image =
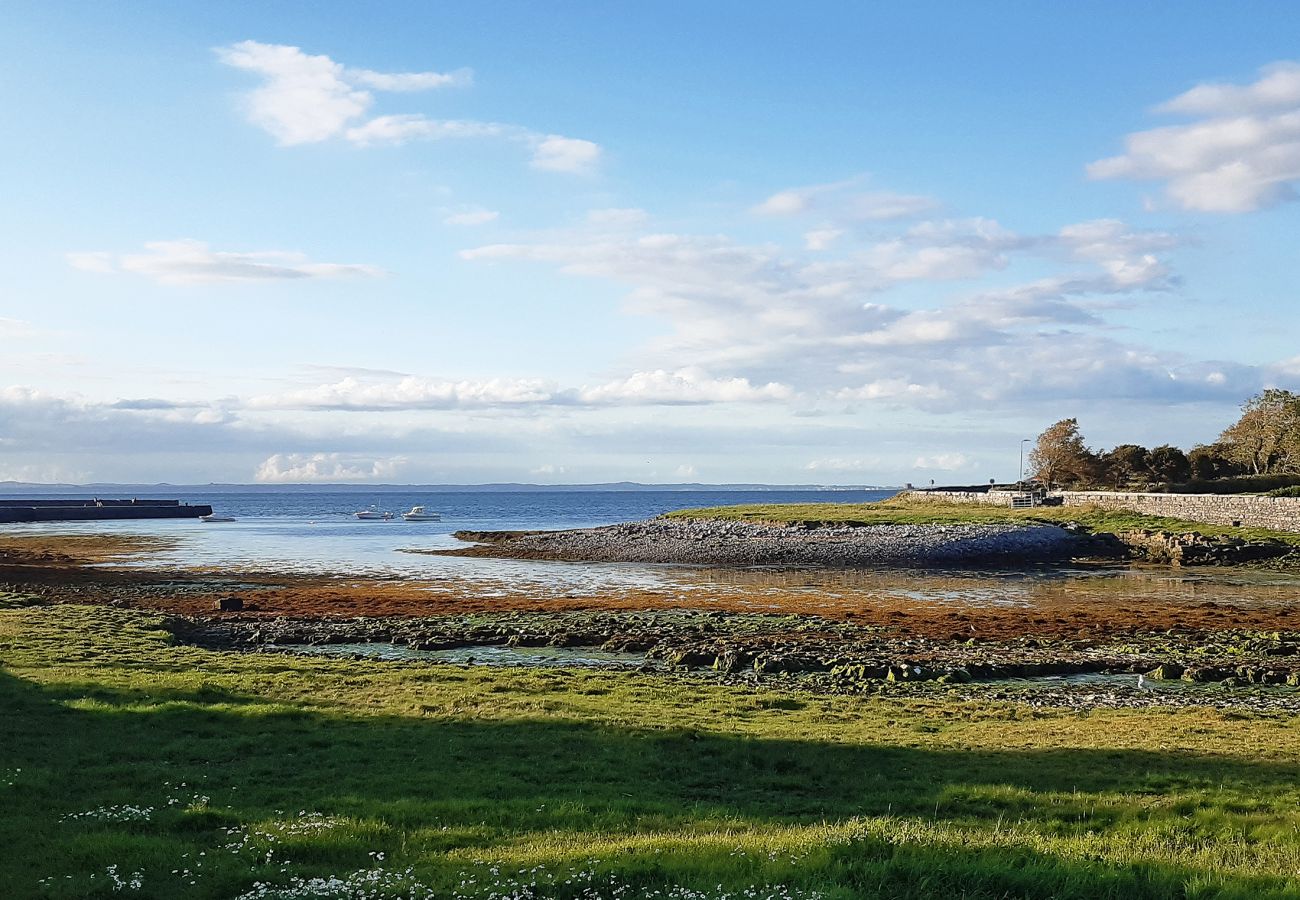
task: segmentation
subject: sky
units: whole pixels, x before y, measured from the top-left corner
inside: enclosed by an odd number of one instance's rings
[[[1296,262],[1300,259],[1300,59],[1292,3],[784,3],[766,2],[70,3],[16,1],[0,15],[0,98],[6,119],[0,172],[0,482],[748,482],[842,484],[967,483],[1017,478],[1021,443],[1060,418],[1077,417],[1089,446],[1209,443],[1262,388],[1300,389]]]

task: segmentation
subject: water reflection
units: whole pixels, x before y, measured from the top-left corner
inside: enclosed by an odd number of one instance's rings
[[[13,527],[13,533],[103,533],[140,534],[171,539],[171,545],[142,560],[115,565],[171,566],[177,569],[333,574],[343,577],[390,578],[439,590],[459,588],[483,597],[585,598],[624,592],[652,593],[671,602],[704,607],[723,600],[759,612],[817,604],[842,609],[874,603],[970,607],[1041,608],[1089,601],[1136,609],[1150,601],[1212,603],[1236,606],[1287,606],[1300,604],[1300,578],[1289,574],[1106,565],[990,572],[907,570],[714,569],[665,565],[568,563],[433,556],[402,551],[464,546],[448,533],[461,523],[369,523],[338,516],[316,519],[264,517],[217,525],[181,520],[57,524]]]

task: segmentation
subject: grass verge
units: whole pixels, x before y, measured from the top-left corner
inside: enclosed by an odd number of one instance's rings
[[[0,609],[0,883],[5,897],[187,897],[712,898],[1276,898],[1300,896],[1300,728],[1295,717],[1231,714],[1207,710],[1056,712],[949,697],[908,700],[817,696],[631,673],[488,669],[217,653],[176,645],[157,617],[122,609],[70,606]]]
[[[709,519],[786,524],[836,524],[867,525],[1076,523],[1095,533],[1115,533],[1140,529],[1169,531],[1177,533],[1194,532],[1209,536],[1229,536],[1252,540],[1274,539],[1300,547],[1300,533],[1211,524],[1123,511],[1107,510],[1095,506],[1043,507],[1020,510],[997,506],[891,499],[874,503],[848,504],[817,503],[801,504],[755,504],[679,510],[665,515],[669,519]]]

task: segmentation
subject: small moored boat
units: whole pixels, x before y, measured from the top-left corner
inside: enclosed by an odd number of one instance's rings
[[[441,521],[441,516],[438,512],[428,511],[423,505],[416,505],[410,510],[402,515],[403,519],[407,521]]]
[[[208,514],[199,517],[201,522],[210,523],[226,523],[235,522],[236,518],[229,516],[223,516],[215,514]]]
[[[360,520],[390,520],[394,518],[394,514],[389,511],[380,511],[377,506],[372,506],[364,510],[355,513],[356,518]]]

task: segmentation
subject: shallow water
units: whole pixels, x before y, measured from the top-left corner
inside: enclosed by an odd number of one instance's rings
[[[890,492],[779,492],[365,493],[291,492],[207,494],[184,498],[212,504],[217,512],[236,516],[239,521],[214,525],[193,520],[151,520],[6,526],[4,531],[21,534],[58,533],[138,534],[170,538],[175,545],[142,560],[143,564],[205,569],[392,577],[428,585],[431,591],[455,585],[484,598],[525,595],[545,598],[598,596],[623,591],[648,591],[700,609],[725,600],[758,613],[790,609],[792,601],[805,596],[810,604],[833,604],[843,611],[859,604],[900,603],[959,608],[1045,608],[1092,600],[1137,609],[1145,602],[1212,602],[1230,606],[1300,606],[1300,576],[1228,570],[1101,566],[987,572],[875,570],[714,569],[665,565],[577,563],[446,557],[404,552],[465,546],[450,535],[455,530],[546,529],[584,527],[645,518],[673,509],[741,502],[861,502],[886,497]],[[443,513],[441,522],[359,521],[351,513],[372,504],[399,512],[418,503]]]

